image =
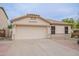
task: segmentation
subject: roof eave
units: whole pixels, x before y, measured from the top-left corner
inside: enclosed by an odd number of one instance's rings
[[[5,14],[7,19],[9,19],[3,7],[0,7],[3,11]]]

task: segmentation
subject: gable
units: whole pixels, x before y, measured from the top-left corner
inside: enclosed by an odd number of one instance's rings
[[[13,24],[22,25],[50,25],[50,23],[45,20],[44,19],[40,17],[35,17],[37,18],[33,17],[24,17],[26,18],[21,18],[16,21],[13,22]]]

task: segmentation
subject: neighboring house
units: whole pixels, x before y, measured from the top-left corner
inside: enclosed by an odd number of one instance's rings
[[[3,37],[7,36],[8,32],[7,34],[8,30],[8,26],[9,24],[8,17],[4,9],[5,8],[0,7],[0,37]]]
[[[66,36],[69,37],[71,32],[71,26],[69,24],[65,24],[65,23],[59,21],[49,20],[50,19],[47,20],[43,18],[39,15],[33,14],[27,14],[27,15],[16,18],[12,20],[13,27],[12,32],[12,39],[17,39],[15,40],[22,39],[41,39],[48,38],[61,37],[59,36],[64,37]]]

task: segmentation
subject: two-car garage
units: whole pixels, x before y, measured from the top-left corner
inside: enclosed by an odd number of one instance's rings
[[[15,39],[42,39],[47,38],[48,32],[48,28],[45,26],[16,26],[16,30]]]

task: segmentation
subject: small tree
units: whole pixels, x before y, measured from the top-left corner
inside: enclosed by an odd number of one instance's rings
[[[12,24],[10,24],[9,26],[8,24],[8,29],[12,29]]]
[[[12,37],[12,24],[10,24],[9,26],[8,24],[9,34],[9,35],[7,36]]]
[[[71,24],[72,28],[75,28],[75,20],[72,18],[67,18],[62,20],[63,22]]]
[[[76,28],[79,29],[79,18],[76,22]]]

